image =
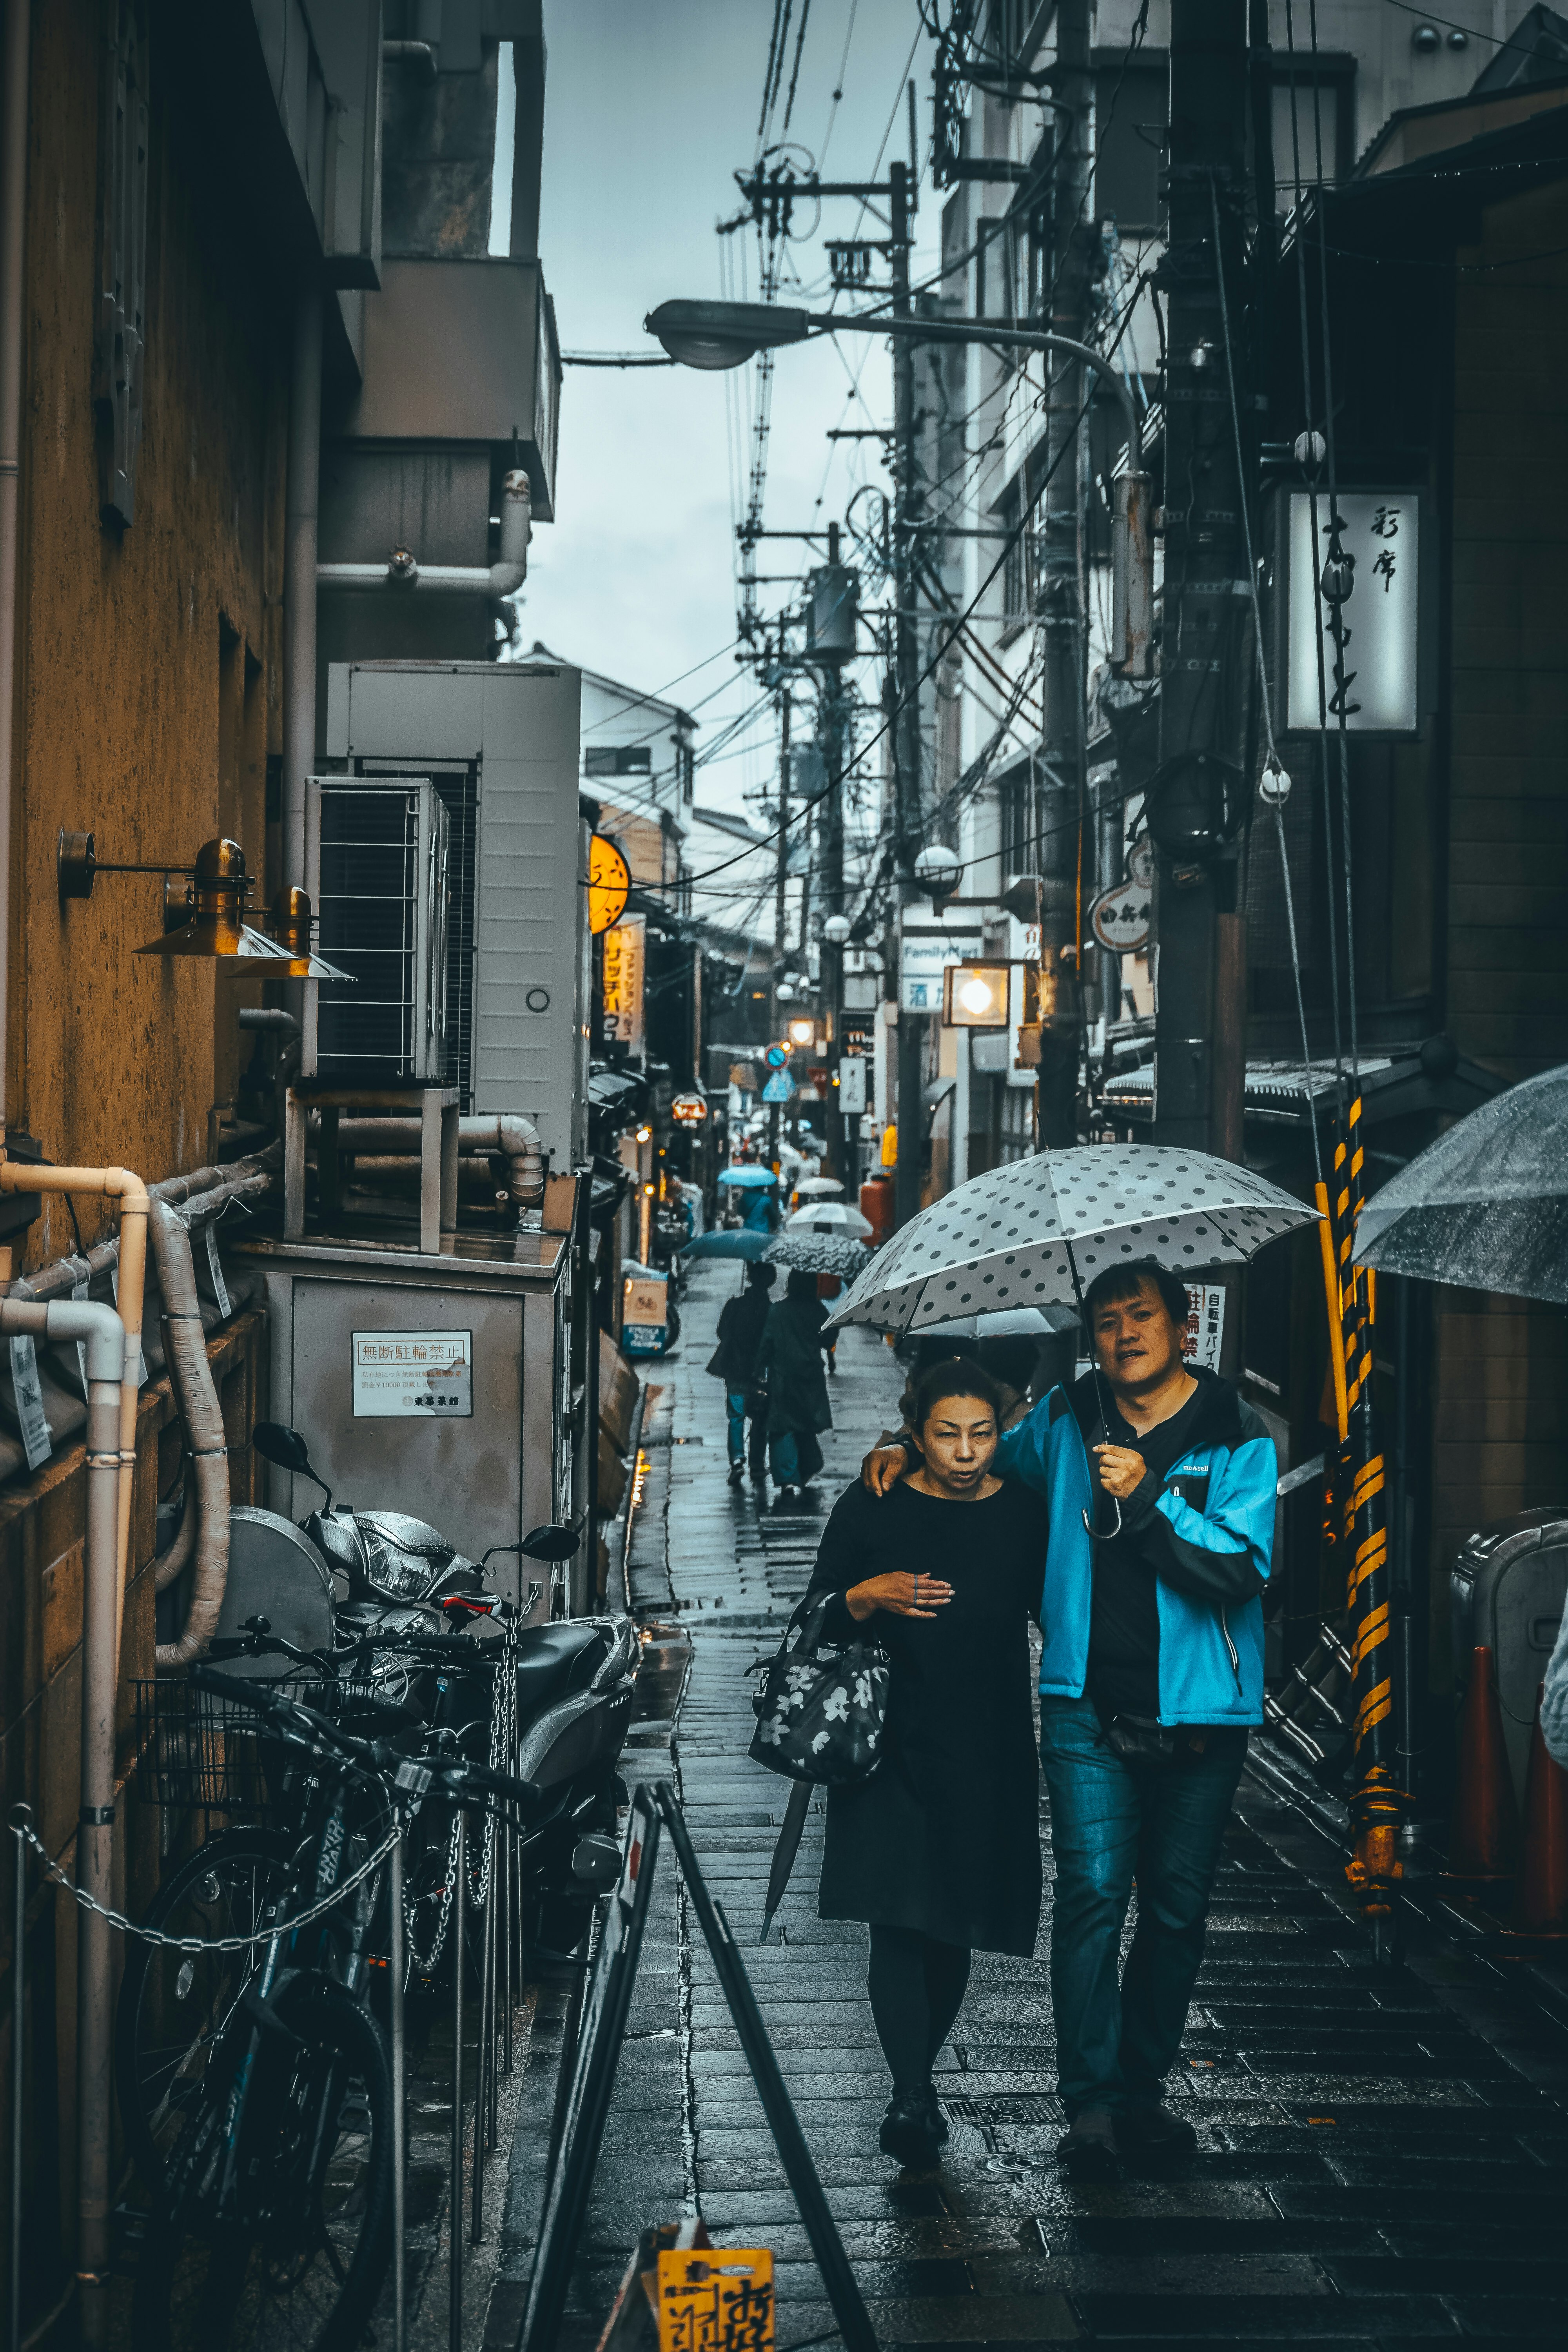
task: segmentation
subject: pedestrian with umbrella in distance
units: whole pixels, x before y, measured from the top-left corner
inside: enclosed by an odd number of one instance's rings
[[[723,1380],[726,1400],[729,1483],[731,1487],[742,1485],[749,1458],[752,1484],[761,1485],[765,1477],[767,1400],[756,1384],[756,1360],[777,1275],[774,1265],[754,1259],[747,1265],[742,1292],[726,1300],[719,1315],[716,1348],[706,1370]],[[749,1447],[746,1423],[750,1420]]]
[[[1225,1380],[1183,1362],[1187,1290],[1171,1262],[1237,1262],[1314,1213],[1248,1171],[1194,1153],[1130,1146],[1050,1153],[978,1180],[943,1201],[943,1234],[930,1211],[909,1226],[838,1307],[839,1319],[884,1320],[901,1297],[911,1328],[977,1306],[1040,1303],[1069,1285],[1089,1342],[1090,1370],[1068,1387],[1055,1387],[998,1441],[994,1468],[1043,1496],[1049,1517],[1041,1599],[1040,1751],[1050,1795],[1055,1880],[1050,1963],[1060,2094],[1068,2126],[1058,2156],[1075,2179],[1115,2179],[1122,2158],[1165,2160],[1194,2146],[1194,2130],[1163,2104],[1202,1957],[1209,1895],[1250,1726],[1262,1722],[1262,1593],[1269,1572],[1278,1463],[1263,1424]],[[865,1485],[884,1497],[909,1475],[921,1452],[913,1430],[866,1458]],[[1119,1967],[1121,1929],[1135,1882],[1138,1923],[1124,1970]]]
[[[757,1358],[757,1370],[767,1388],[769,1447],[772,1472],[782,1499],[795,1500],[823,1467],[824,1458],[818,1434],[832,1425],[822,1353],[832,1342],[823,1330],[827,1313],[818,1297],[816,1273],[796,1265],[787,1275],[785,1295],[769,1312]]]

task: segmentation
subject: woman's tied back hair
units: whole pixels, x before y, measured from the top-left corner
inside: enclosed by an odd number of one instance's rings
[[[995,1382],[973,1358],[954,1356],[930,1366],[915,1383],[910,1428],[918,1438],[936,1408],[948,1399],[967,1398],[985,1404],[994,1419],[999,1416],[1000,1393]]]

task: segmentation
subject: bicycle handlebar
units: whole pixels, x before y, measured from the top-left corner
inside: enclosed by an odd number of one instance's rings
[[[476,1762],[426,1754],[411,1755],[384,1739],[367,1740],[345,1732],[318,1712],[268,1686],[243,1680],[198,1663],[190,1669],[192,1681],[230,1703],[246,1706],[271,1720],[288,1738],[308,1734],[311,1746],[324,1739],[382,1780],[417,1796],[437,1782],[445,1792],[460,1800],[480,1792],[506,1801],[527,1817],[537,1814],[546,1800],[538,1785]]]

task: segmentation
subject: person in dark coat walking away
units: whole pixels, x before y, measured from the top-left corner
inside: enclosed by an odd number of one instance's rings
[[[975,1948],[1033,1957],[1041,1902],[1038,1772],[1031,1706],[1028,1626],[1038,1611],[1046,1536],[1045,1509],[1026,1486],[994,1475],[999,1397],[995,1384],[971,1360],[951,1358],[931,1367],[919,1381],[910,1413],[921,1465],[881,1502],[858,1481],[838,1500],[825,1533],[810,1591],[835,1594],[823,1631],[830,1642],[878,1636],[892,1660],[882,1755],[868,1780],[829,1790],[819,1907],[822,1917],[866,1920],[870,1927],[868,1989],[875,2026],[892,2077],[892,2095],[879,2133],[882,2150],[906,2166],[931,2166],[948,2130],[932,2083],[932,2066],[958,2015]]]
[[[821,1351],[832,1343],[822,1332],[827,1311],[816,1296],[816,1276],[809,1272],[795,1268],[789,1273],[784,1298],[770,1309],[757,1359],[758,1374],[766,1380],[768,1394],[768,1434],[773,1475],[784,1498],[792,1499],[802,1491],[823,1467],[824,1457],[817,1435],[833,1425]]]
[[[745,1285],[741,1294],[725,1300],[717,1325],[717,1346],[706,1370],[723,1380],[726,1396],[729,1483],[733,1487],[742,1483],[748,1457],[746,1421],[751,1416],[749,1455],[752,1482],[761,1484],[765,1476],[766,1403],[754,1387],[756,1360],[770,1305],[768,1294],[776,1279],[775,1267],[755,1261],[747,1265]]]
[[[1263,1594],[1270,1566],[1279,1465],[1264,1424],[1227,1381],[1182,1360],[1188,1297],[1180,1277],[1146,1259],[1099,1274],[1084,1301],[1096,1367],[1069,1389],[1053,1388],[999,1443],[995,1468],[1045,1497],[1050,1517],[1041,1613],[1040,1755],[1049,1792],[1054,1876],[1050,1961],[1059,2091],[1069,2126],[1057,2153],[1071,2178],[1114,2179],[1123,2157],[1163,2162],[1192,2151],[1194,2126],[1163,2104],[1203,1956],[1208,1901],[1250,1727],[1263,1717]],[[878,1450],[864,1466],[868,1483],[885,1486],[918,1452],[912,1432],[900,1451]],[[1137,1929],[1122,1966],[1121,1935],[1136,1879]]]

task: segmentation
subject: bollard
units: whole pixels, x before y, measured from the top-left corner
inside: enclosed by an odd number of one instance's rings
[[[29,1808],[18,1803],[10,1815],[15,1845],[14,1868],[13,1990],[9,2320],[8,2334],[9,2352],[21,2352],[22,2204],[24,2135],[26,1880],[26,1832],[31,1818]]]
[[[502,1832],[502,1852],[505,1866],[503,1925],[504,1987],[503,2047],[503,2072],[509,2079],[512,2072],[514,2014],[517,1999],[514,1910],[516,1900],[516,1861],[514,1835],[509,1825]]]
[[[450,1937],[454,1966],[450,2241],[448,2330],[450,2352],[462,2352],[463,2281],[463,2022],[466,1928],[466,1812],[459,1807],[458,1813]]]
[[[401,1835],[389,1858],[388,1894],[390,1915],[389,1961],[393,2109],[394,2352],[406,2352],[406,2288],[405,2267],[406,2225],[406,2166],[404,1904],[404,1843]]]
[[[476,2058],[470,2242],[476,2245],[481,2242],[483,2224],[483,2179],[489,2114],[489,2077],[493,2069],[493,2051],[490,2045],[489,2017],[493,1997],[492,1945],[491,1927],[494,1915],[496,1888],[492,1825],[487,1834],[491,1866],[489,1874],[489,1891],[480,1925],[480,2002],[476,2040]]]

